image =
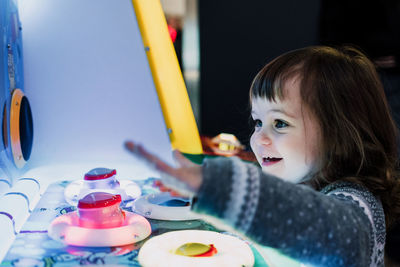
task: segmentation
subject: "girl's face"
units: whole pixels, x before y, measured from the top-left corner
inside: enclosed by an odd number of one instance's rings
[[[287,80],[282,88],[285,93],[285,99],[281,101],[276,97],[276,102],[267,100],[266,98],[254,98],[252,101],[252,117],[255,122],[255,128],[250,141],[251,147],[256,157],[264,172],[278,177],[289,182],[298,183],[308,174],[317,167],[316,162],[320,140],[320,134],[319,127],[315,118],[302,103],[300,94],[299,79],[295,77]]]

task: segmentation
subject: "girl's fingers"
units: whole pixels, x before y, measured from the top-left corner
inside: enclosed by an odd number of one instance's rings
[[[152,154],[145,149],[140,145],[136,144],[131,141],[129,141],[125,143],[125,145],[126,149],[136,156],[141,159],[143,159],[156,169],[162,172],[165,172],[171,175],[175,175],[175,169],[170,166],[164,162],[158,157]]]
[[[127,150],[133,153],[134,153],[134,149],[135,145],[132,141],[126,141],[124,145]]]
[[[154,184],[154,186],[158,187],[161,192],[169,192],[171,196],[176,196],[174,197],[181,196],[179,193],[170,188],[165,186],[161,181],[155,181]]]
[[[176,168],[172,167],[163,161],[158,157],[149,152],[140,145],[136,144],[130,141],[125,143],[125,148],[138,158],[143,160],[150,164],[152,168],[154,168],[160,172],[161,176],[167,187],[171,187],[180,192],[184,195],[188,195],[192,194],[197,191],[200,186],[202,182],[202,171],[201,165],[194,164],[187,159],[179,152],[173,152],[177,159],[183,166]]]
[[[173,156],[175,160],[176,160],[180,167],[181,166],[187,166],[189,167],[194,165],[194,163],[193,163],[188,159],[178,150],[174,150],[173,152]]]

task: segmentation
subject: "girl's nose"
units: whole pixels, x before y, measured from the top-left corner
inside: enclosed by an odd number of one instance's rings
[[[272,144],[272,140],[268,135],[268,134],[264,132],[259,132],[261,133],[258,133],[256,140],[257,143],[261,145],[270,145]]]

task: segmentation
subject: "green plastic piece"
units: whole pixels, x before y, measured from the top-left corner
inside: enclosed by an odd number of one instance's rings
[[[195,256],[203,254],[209,251],[210,249],[210,245],[206,245],[201,243],[186,243],[178,248],[175,252],[175,254],[185,256]]]

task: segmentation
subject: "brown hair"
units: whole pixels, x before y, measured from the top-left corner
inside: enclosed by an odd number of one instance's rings
[[[263,97],[273,101],[277,98],[283,99],[286,95],[281,85],[288,79],[297,75],[301,78],[300,89],[302,101],[319,123],[321,131],[321,139],[319,161],[321,167],[309,182],[314,188],[319,189],[328,184],[338,180],[355,182],[364,186],[381,199],[385,212],[386,221],[388,228],[400,214],[400,184],[397,171],[397,128],[391,116],[382,85],[374,66],[368,58],[355,48],[345,47],[336,49],[329,47],[319,46],[305,48],[289,52],[275,59],[264,67],[256,76],[250,89],[250,99],[257,97]]]

